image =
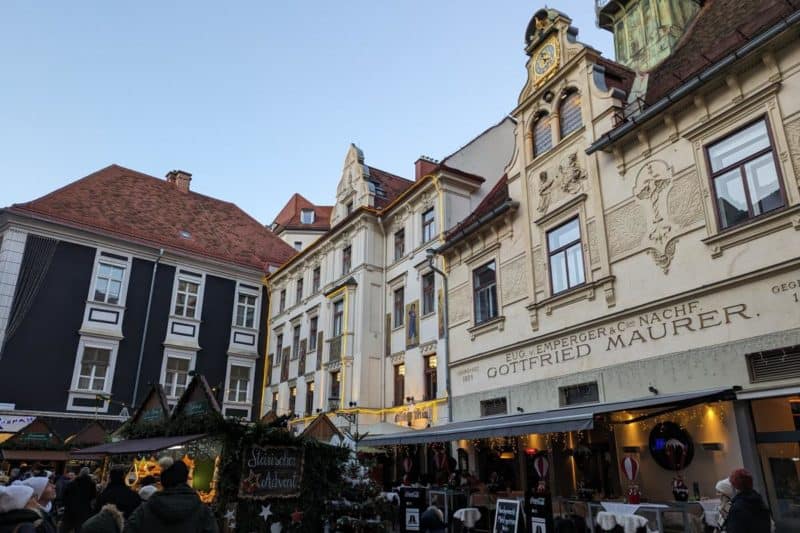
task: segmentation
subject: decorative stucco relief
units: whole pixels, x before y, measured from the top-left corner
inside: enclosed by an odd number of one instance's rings
[[[528,173],[528,181],[531,189],[531,193],[537,195],[538,199],[537,210],[540,214],[546,214],[552,203],[558,199],[565,198],[583,191],[583,184],[587,178],[585,170],[580,167],[577,151],[569,155],[561,161],[555,169],[548,171],[532,172]]]
[[[545,269],[545,265],[543,259],[541,247],[533,248],[532,255],[534,270],[534,285],[535,289],[544,289],[545,285],[545,278],[546,274]]]
[[[674,180],[673,184],[667,195],[667,208],[669,215],[669,219],[683,229],[703,220],[702,194],[695,172],[688,175]]]
[[[449,322],[451,326],[459,323],[469,318],[469,311],[471,308],[468,297],[468,288],[467,283],[449,291],[448,314]]]
[[[595,220],[592,220],[587,223],[587,239],[589,248],[590,264],[595,265],[599,263],[599,249],[597,237],[597,226]]]
[[[640,247],[647,232],[647,222],[643,207],[638,203],[632,202],[622,206],[607,214],[606,219],[609,242],[609,250],[612,260]]]
[[[665,220],[667,195],[663,192],[671,185],[672,169],[664,161],[654,160],[644,165],[639,171],[636,178],[633,193],[638,198],[646,203],[650,209],[648,238],[660,245],[665,242],[672,230],[671,225]]]
[[[665,246],[663,253],[658,249],[654,248],[648,248],[647,252],[654,260],[657,266],[661,268],[664,274],[668,274],[671,262],[674,257],[678,240],[677,238],[673,238]]]
[[[794,168],[796,180],[800,183],[800,118],[798,118],[785,125],[785,132],[786,132],[789,149]]]
[[[525,256],[522,256],[504,265],[501,266],[501,274],[500,278],[502,283],[501,292],[502,304],[507,306],[507,304],[525,297],[527,292],[525,281]]]

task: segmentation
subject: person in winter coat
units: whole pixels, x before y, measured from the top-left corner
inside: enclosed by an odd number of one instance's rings
[[[92,502],[96,498],[97,492],[96,484],[91,478],[89,468],[85,467],[80,470],[79,475],[64,488],[63,498],[64,510],[64,516],[62,526],[62,531],[66,533],[79,530],[81,526],[92,514]]]
[[[161,484],[165,489],[154,494],[131,515],[125,526],[125,533],[150,533],[164,531],[168,531],[172,533],[217,533],[218,529],[216,521],[210,509],[201,502],[195,490],[187,485],[189,470],[182,461],[177,461],[163,471],[161,475]]]
[[[55,486],[48,477],[36,476],[38,477],[30,477],[20,483],[33,489],[33,494],[26,507],[32,510],[38,514],[41,520],[41,523],[36,530],[47,533],[56,533],[58,529],[52,515],[48,511],[56,497],[56,493]]]
[[[442,511],[432,504],[423,513],[420,518],[420,530],[424,533],[446,533],[447,527],[446,523],[445,523]]]
[[[771,518],[769,509],[760,494],[753,489],[753,477],[747,469],[736,469],[730,475],[729,480],[735,491],[735,495],[732,499],[727,519],[724,524],[723,529],[726,533],[771,533]]]
[[[18,484],[16,485],[0,487],[0,533],[36,533],[36,527],[42,520],[36,512],[26,507],[33,497],[33,489],[27,485]]]
[[[729,513],[731,505],[731,500],[734,495],[734,489],[727,477],[717,482],[715,489],[720,500],[720,505],[718,509],[717,524],[715,527],[715,532],[719,533],[725,531],[723,529]]]
[[[97,497],[95,508],[98,510],[107,504],[113,504],[117,510],[121,511],[126,519],[127,519],[140,504],[141,500],[137,493],[128,487],[125,483],[125,470],[121,468],[115,468],[110,471],[109,481],[106,487]]]
[[[86,521],[80,529],[80,533],[122,533],[125,521],[123,513],[113,504],[107,504],[102,506],[101,510],[95,515]]]

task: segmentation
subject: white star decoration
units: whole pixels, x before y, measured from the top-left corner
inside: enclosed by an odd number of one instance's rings
[[[264,506],[262,504],[262,509],[260,514],[258,515],[263,518],[265,522],[267,521],[269,516],[273,514],[270,509],[271,507],[271,503],[270,505]]]
[[[234,521],[235,519],[235,513],[233,510],[229,510],[225,513],[224,518],[227,521]]]

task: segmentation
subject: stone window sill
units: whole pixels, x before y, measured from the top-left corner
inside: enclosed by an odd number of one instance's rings
[[[482,335],[491,331],[504,331],[505,316],[501,315],[499,316],[466,329],[470,335],[470,339],[473,340],[478,336]]]
[[[791,226],[800,232],[800,203],[770,214],[754,218],[747,222],[722,231],[701,241],[710,248],[712,258],[719,258],[725,250],[781,230]]]

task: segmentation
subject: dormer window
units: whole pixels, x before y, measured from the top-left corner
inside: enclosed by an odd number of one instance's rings
[[[301,224],[313,224],[315,220],[315,214],[314,210],[310,209],[302,209],[300,214]]]

